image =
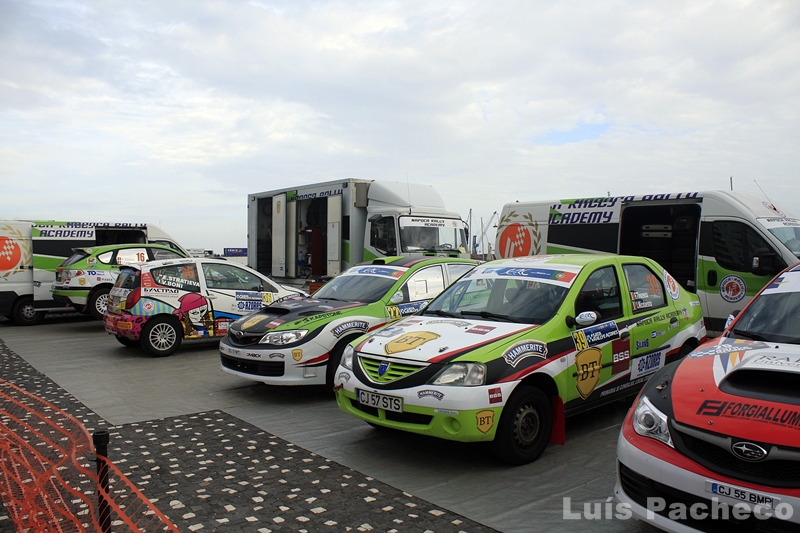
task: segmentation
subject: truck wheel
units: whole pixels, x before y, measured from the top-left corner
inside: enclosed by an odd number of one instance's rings
[[[120,343],[121,344],[126,347],[135,347],[138,343],[137,341],[123,336],[115,335],[115,337]]]
[[[356,338],[356,336],[352,336],[343,340],[339,341],[331,351],[326,368],[326,384],[325,386],[327,390],[333,390],[335,375],[341,360],[345,348],[350,342]]]
[[[163,357],[171,355],[177,350],[181,343],[183,336],[182,326],[175,319],[167,318],[152,318],[144,327],[141,332],[140,341],[142,348],[154,357]]]
[[[95,289],[89,296],[87,304],[87,308],[92,317],[102,320],[106,311],[108,302],[108,297],[110,290],[108,287],[100,287],[102,288]]]
[[[512,394],[502,411],[494,440],[490,445],[493,454],[499,459],[509,464],[518,465],[529,463],[537,459],[544,451],[549,441],[552,429],[552,412],[549,398],[538,388],[520,384]]]
[[[14,305],[12,309],[11,318],[17,325],[26,326],[35,325],[41,323],[44,318],[44,312],[38,311],[35,309],[32,297],[25,297],[18,300]]]

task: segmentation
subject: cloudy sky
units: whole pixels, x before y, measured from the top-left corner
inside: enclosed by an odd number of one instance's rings
[[[474,228],[512,201],[722,189],[763,190],[790,211],[800,215],[800,2],[675,0],[667,2],[617,1],[434,2],[426,1],[166,1],[3,0],[0,4],[0,218],[147,222],[159,224],[185,246],[212,249],[246,246],[247,193],[347,177],[431,183],[465,220],[472,209]]]

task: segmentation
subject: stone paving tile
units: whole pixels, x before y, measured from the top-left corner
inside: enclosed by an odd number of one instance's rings
[[[82,422],[90,433],[105,428],[110,432],[109,457],[148,498],[184,532],[213,531],[225,532],[246,531],[261,533],[294,531],[302,533],[343,532],[486,533],[496,531],[297,446],[222,411],[198,413],[120,426],[111,426],[47,377],[34,369],[0,340],[0,377],[56,405]],[[14,525],[0,509],[0,533],[14,532]]]

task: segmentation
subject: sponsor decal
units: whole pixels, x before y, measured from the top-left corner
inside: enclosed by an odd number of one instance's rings
[[[591,394],[597,386],[600,377],[602,352],[599,348],[593,347],[579,352],[575,357],[576,375],[576,387],[582,399],[586,400]]]
[[[651,374],[663,367],[665,360],[663,353],[664,352],[658,351],[638,357],[632,361],[630,378],[632,379]]]
[[[440,401],[445,397],[444,393],[436,390],[422,390],[418,392],[418,398],[422,399],[423,397],[427,397],[431,396],[435,398]]]
[[[669,297],[673,300],[678,300],[680,297],[680,286],[678,282],[665,270],[663,270],[662,273],[666,287]]]
[[[746,294],[746,284],[742,278],[736,275],[728,275],[721,280],[719,286],[719,292],[721,296],[726,302],[734,303],[743,299]]]
[[[648,300],[639,300],[635,299],[634,294],[642,294],[640,293],[632,293],[632,306],[634,311],[642,310],[643,309],[650,308],[653,306],[653,302]]]
[[[382,276],[394,278],[400,278],[404,274],[405,270],[396,269],[385,267],[362,267],[360,268],[354,268],[351,272],[355,274],[364,274],[369,275]]]
[[[279,326],[285,322],[284,320],[279,319],[275,319],[266,324],[265,328],[268,329],[273,329]]]
[[[467,327],[471,324],[463,321],[444,319],[436,319],[434,320],[430,320],[424,323],[427,324],[448,324],[453,325],[457,327]]]
[[[763,205],[768,209],[773,212],[780,217],[786,217],[785,213],[784,213],[772,204],[768,202],[764,201],[762,201],[762,205]]]
[[[180,293],[179,289],[171,288],[158,288],[152,287],[150,288],[142,288],[142,294],[145,295],[149,294],[170,295],[176,295]]]
[[[626,390],[632,387],[634,387],[643,383],[649,379],[646,375],[645,377],[642,377],[630,380],[600,392],[600,397],[603,397]]]
[[[494,411],[488,410],[483,410],[476,413],[476,426],[478,430],[485,434],[489,432],[494,425]]]
[[[269,319],[269,317],[265,316],[256,316],[248,319],[241,325],[241,329],[245,330],[253,327]]]
[[[265,303],[272,303],[273,299],[273,294],[271,293],[267,292],[262,294],[262,302]]]
[[[129,322],[122,321],[118,321],[116,325],[119,330],[132,330],[133,326],[133,324]]]
[[[612,341],[612,374],[617,374],[628,370],[630,366],[630,343],[629,339],[620,339]]]
[[[224,320],[216,322],[215,328],[218,334],[221,333],[226,332],[229,328],[231,321],[227,320]]]
[[[777,368],[794,369],[800,369],[800,356],[778,355],[770,355],[766,354],[764,355],[760,355],[751,360],[750,364],[753,365],[768,366]]]
[[[82,277],[78,279],[79,284],[81,285],[85,285],[86,283],[86,279]]]
[[[419,311],[427,304],[429,300],[422,300],[422,301],[400,304],[397,307],[399,310],[401,316],[411,315]]]
[[[276,353],[271,353],[266,356],[270,359],[284,359],[285,355],[286,354],[274,352]]]
[[[475,334],[484,335],[493,331],[496,327],[477,325],[479,326],[473,326],[472,328],[465,330],[465,333],[470,333]]]
[[[693,300],[693,301],[690,302],[690,306],[697,307],[701,306],[701,303],[698,301]]]
[[[649,348],[649,339],[645,339],[641,341],[636,341],[636,349],[637,351],[645,348]]]
[[[735,339],[725,339],[719,344],[694,351],[690,355],[691,358],[696,358],[713,355],[724,354],[728,354],[736,352],[744,352],[752,350],[764,349],[770,347],[762,342],[750,342],[745,340]]]
[[[154,303],[151,301],[145,301],[142,306],[145,312],[152,312],[154,309]]]
[[[576,273],[550,269],[519,268],[499,267],[491,267],[482,269],[482,274],[494,274],[505,277],[518,277],[540,279],[545,279],[557,281],[565,283],[571,283],[577,275]]]
[[[651,334],[651,338],[657,338],[658,336],[662,336],[666,334],[666,331],[652,331]]]
[[[262,356],[262,354],[258,352],[246,352],[245,355],[247,357],[260,359]]]
[[[489,403],[492,404],[498,403],[502,403],[503,400],[502,395],[502,390],[499,388],[492,388],[488,390],[488,395]]]
[[[341,335],[348,331],[355,330],[363,332],[367,331],[369,327],[369,323],[365,321],[356,320],[352,320],[341,324],[335,327],[330,332],[337,338],[341,337]]]
[[[404,332],[404,328],[394,326],[390,326],[380,330],[373,335],[376,336],[390,338],[396,336]]]
[[[393,354],[415,349],[432,340],[438,339],[441,335],[431,332],[422,331],[422,332],[405,333],[398,338],[390,342],[385,345],[385,352],[388,354]]]
[[[339,380],[346,382],[349,382],[350,378],[351,380],[351,376],[350,374],[345,372],[342,372],[337,376]]]
[[[455,416],[459,414],[459,411],[454,410],[440,409],[434,409],[434,412],[438,414],[442,414]]]
[[[683,315],[684,319],[689,320],[689,315],[688,311],[684,306],[681,310],[681,314]]]
[[[238,301],[262,301],[262,297],[261,293],[255,292],[241,292],[237,291],[235,294],[235,299]]]
[[[301,360],[303,355],[302,350],[303,349],[292,349],[292,357],[295,361],[299,361]]]
[[[297,325],[304,325],[312,322],[331,319],[342,314],[342,311],[331,311],[333,312],[323,313],[306,317],[302,319],[297,320]],[[279,322],[283,324],[283,321]]]
[[[600,324],[577,330],[571,334],[577,350],[581,350],[607,342],[607,341],[619,338],[619,330],[615,321],[609,321]]]
[[[525,340],[517,343],[508,348],[503,354],[502,356],[506,363],[514,367],[524,358],[536,356],[545,359],[547,356],[547,345],[537,341],[529,341]]]
[[[744,402],[707,399],[702,402],[698,408],[696,414],[702,416],[729,418],[759,422],[800,430],[800,410],[767,405],[757,402]]]
[[[236,305],[238,311],[243,312],[253,311],[261,309],[263,307],[263,303],[260,299],[259,301],[238,301]]]
[[[396,306],[388,306],[385,308],[386,312],[386,313],[390,320],[396,320],[401,318],[401,314],[399,308]]]
[[[508,225],[502,232],[499,240],[500,248],[503,252],[502,257],[527,256],[533,252],[531,233],[522,223],[515,222]]]

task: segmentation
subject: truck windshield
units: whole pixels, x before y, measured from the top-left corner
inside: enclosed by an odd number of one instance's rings
[[[401,251],[405,253],[422,252],[457,251],[461,253],[466,253],[467,247],[467,240],[463,222],[457,219],[411,216],[399,216]]]
[[[770,228],[769,231],[785,245],[796,257],[800,258],[800,227],[788,227]]]

